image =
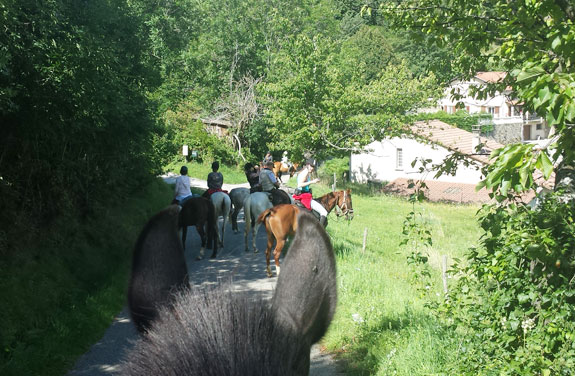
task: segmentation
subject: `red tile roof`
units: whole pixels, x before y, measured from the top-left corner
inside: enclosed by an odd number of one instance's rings
[[[477,153],[473,148],[473,138],[477,136],[472,133],[448,124],[438,120],[432,120],[430,121],[421,121],[414,123],[411,129],[415,134],[442,146],[452,151],[456,151],[467,155],[471,158],[485,164],[489,164],[489,154],[494,150],[505,146],[483,137],[479,138],[480,143],[484,144],[484,149],[482,153]]]
[[[477,78],[485,82],[490,83],[497,83],[503,81],[507,74],[506,72],[496,71],[488,71],[486,72],[477,72],[475,76]]]

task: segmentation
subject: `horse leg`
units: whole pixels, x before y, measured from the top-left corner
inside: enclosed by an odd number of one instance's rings
[[[266,222],[267,241],[266,252],[265,250],[266,260],[266,269],[267,275],[270,279],[273,275],[270,266],[270,259],[271,251],[274,241],[274,236],[271,230],[272,229],[268,229],[269,224],[270,223]]]
[[[241,209],[235,206],[234,205],[234,209],[232,213],[231,214],[230,218],[232,225],[232,229],[234,233],[238,233],[238,231],[237,218],[240,210]]]
[[[205,248],[206,242],[206,235],[204,229],[203,224],[196,224],[196,229],[201,239],[201,245],[200,252],[196,260],[200,260],[203,259],[204,255]]]
[[[187,235],[187,226],[185,225],[183,226],[182,227],[182,242],[184,251],[185,251],[185,247]]]
[[[285,239],[277,239],[276,248],[275,246],[274,253],[274,259],[276,267],[276,274],[279,278],[280,271],[280,268],[279,259],[284,246],[286,241]]]

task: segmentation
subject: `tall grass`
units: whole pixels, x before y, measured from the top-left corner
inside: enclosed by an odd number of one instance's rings
[[[479,207],[426,203],[416,206],[433,231],[433,247],[427,250],[432,268],[432,283],[428,286],[421,286],[416,274],[407,263],[408,247],[400,247],[403,222],[406,215],[415,208],[404,199],[385,196],[370,196],[352,193],[355,216],[351,224],[331,217],[328,228],[337,257],[339,302],[335,318],[322,344],[345,362],[348,374],[401,375],[436,375],[443,374],[456,353],[457,339],[455,333],[447,332],[437,323],[433,315],[424,305],[423,295],[441,295],[441,277],[439,261],[442,255],[448,255],[450,259],[462,256],[466,249],[478,242],[480,230],[473,216]],[[364,231],[367,227],[366,250],[362,252]]]
[[[0,262],[0,375],[62,375],[73,365],[74,360],[99,339],[123,306],[133,245],[143,225],[148,218],[171,201],[173,191],[162,182],[157,181],[131,197],[123,199],[108,207],[98,207],[95,215],[81,223],[74,217],[62,218],[48,230],[23,239],[17,250],[6,255]]]

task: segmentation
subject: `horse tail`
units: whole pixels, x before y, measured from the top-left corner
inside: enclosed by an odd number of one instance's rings
[[[268,216],[273,212],[273,208],[270,208],[261,213],[257,219],[256,223],[263,223]]]

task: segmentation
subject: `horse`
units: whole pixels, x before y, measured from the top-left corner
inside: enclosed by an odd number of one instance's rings
[[[226,221],[229,215],[231,206],[231,200],[227,193],[222,192],[218,191],[211,194],[210,199],[213,204],[215,209],[215,213],[216,221],[217,222],[221,215],[223,219],[221,230],[217,224],[216,225],[216,232],[219,243],[222,248],[224,247],[224,238]]]
[[[328,214],[335,208],[337,217],[345,216],[347,220],[353,220],[354,212],[352,204],[351,190],[347,189],[326,194],[314,200],[318,201],[323,207],[327,210]]]
[[[282,183],[283,183],[281,177],[283,173],[289,173],[290,179],[294,175],[297,169],[298,165],[296,162],[296,164],[292,164],[289,168],[283,167],[282,162],[276,161],[274,164],[273,170],[274,174],[278,180]]]
[[[274,251],[274,259],[276,267],[276,273],[279,277],[280,271],[279,258],[288,236],[293,236],[297,229],[296,214],[304,208],[296,205],[279,205],[261,212],[257,220],[257,224],[264,223],[267,232],[266,261],[266,270],[268,277],[272,277],[270,265],[270,260],[271,250],[275,240],[276,244]],[[335,206],[340,209],[336,216],[344,216],[349,220],[353,219],[353,210],[351,196],[351,189],[329,193],[316,199],[326,209],[329,214]]]
[[[242,292],[234,292],[230,282],[212,288],[182,287],[174,293],[168,294],[152,281],[132,275],[131,285],[139,291],[145,291],[156,300],[143,302],[155,311],[154,318],[127,354],[119,368],[120,374],[125,376],[172,375],[235,375],[260,374],[309,375],[311,345],[320,340],[328,329],[335,312],[337,296],[336,263],[330,239],[323,228],[308,213],[301,213],[298,219],[298,230],[284,264],[285,273],[279,276],[271,302],[262,297],[253,298]],[[174,278],[172,270],[186,270],[183,252],[176,230],[177,213],[164,211],[152,219],[144,229],[136,246],[134,254],[150,270],[162,272],[165,280]],[[180,257],[155,257],[157,253],[176,255]],[[137,306],[130,306],[132,317],[136,317]],[[167,295],[171,296],[168,303],[161,299]],[[160,262],[160,268],[151,267]]]
[[[216,233],[217,222],[215,214],[215,208],[211,201],[201,197],[193,197],[185,201],[179,214],[179,218],[178,227],[182,229],[182,244],[185,251],[185,248],[188,226],[195,226],[201,239],[201,246],[199,256],[197,257],[198,261],[204,257],[204,249],[207,241],[207,247],[214,250],[210,258],[215,258],[217,254],[218,244]],[[205,229],[207,225],[207,237]]]
[[[252,245],[255,254],[259,251],[256,246],[256,237],[260,224],[256,221],[260,213],[276,205],[283,204],[288,204],[292,202],[290,196],[283,190],[275,189],[272,194],[273,198],[271,202],[267,193],[261,192],[255,192],[249,195],[244,202],[244,208],[245,226],[244,230],[245,252],[249,251],[248,240],[248,235],[251,229],[252,235]]]
[[[245,199],[250,195],[250,189],[248,188],[238,187],[231,190],[229,194],[231,201],[233,209],[230,214],[230,219],[234,233],[238,233],[237,218],[240,210],[243,208]]]

